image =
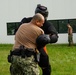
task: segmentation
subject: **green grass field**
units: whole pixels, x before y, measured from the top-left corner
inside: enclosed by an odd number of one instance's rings
[[[71,47],[68,47],[68,45],[58,45],[56,44],[50,45],[51,44],[47,45],[48,52],[50,61],[52,68],[52,75],[76,75],[76,45]],[[10,75],[9,70],[9,65],[10,65],[7,61],[7,56],[9,52],[12,48],[13,45],[11,44],[0,44],[0,75]]]

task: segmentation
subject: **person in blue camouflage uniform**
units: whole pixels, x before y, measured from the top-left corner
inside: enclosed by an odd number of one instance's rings
[[[13,47],[13,49],[10,53],[11,59],[10,71],[11,75],[39,75],[40,71],[39,72],[38,61],[36,59],[36,54],[40,53],[39,52],[37,48],[36,41],[37,37],[42,34],[44,34],[44,31],[39,27],[43,26],[44,20],[44,16],[39,13],[38,13],[34,15],[31,21],[31,22],[23,24],[24,25],[21,25],[16,33],[15,38],[15,43]]]

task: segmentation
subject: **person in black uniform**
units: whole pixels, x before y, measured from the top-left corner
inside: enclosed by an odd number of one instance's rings
[[[41,5],[41,4],[38,4],[35,11],[35,15],[36,13],[41,13],[44,17],[45,18],[45,22],[44,22],[43,27],[41,27],[44,30],[45,35],[42,35],[37,38],[37,42],[39,45],[38,48],[40,52],[40,62],[38,63],[42,70],[42,73],[43,75],[51,75],[51,65],[50,65],[49,58],[47,52],[45,51],[45,45],[49,43],[56,43],[58,41],[58,34],[54,26],[49,21],[47,21],[48,13],[50,13],[48,12],[47,7]],[[24,23],[30,22],[32,18],[32,17],[26,18],[25,16],[24,18],[21,20],[20,25]],[[49,35],[50,38],[50,42],[47,43],[47,35]],[[16,31],[15,31],[16,32]],[[43,45],[42,45],[43,44]],[[41,46],[42,45],[42,46]]]

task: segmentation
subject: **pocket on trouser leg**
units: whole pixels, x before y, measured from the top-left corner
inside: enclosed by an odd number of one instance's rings
[[[33,59],[34,58],[30,57],[27,59],[26,60],[24,63],[23,69],[24,71],[24,75],[39,75],[40,73],[38,65]],[[28,59],[29,59],[29,60],[28,61]],[[32,60],[31,61],[31,59],[32,59]],[[26,63],[26,61],[27,61],[27,62]]]

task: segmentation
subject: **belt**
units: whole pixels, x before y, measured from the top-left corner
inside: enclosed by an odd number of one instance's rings
[[[30,48],[25,48],[27,49],[16,49],[12,51],[11,50],[11,55],[21,56],[21,57],[25,58],[25,56],[30,57],[30,56],[35,54],[35,51],[34,50]]]
[[[20,46],[19,48],[9,52],[11,53],[8,55],[8,62],[12,63],[10,62],[12,62],[11,57],[12,55],[21,56],[23,58],[25,58],[27,55],[27,57],[31,57],[33,55],[35,59],[36,62],[39,62],[40,56],[39,50],[38,52],[35,48],[35,50],[31,48],[24,48],[24,46]]]

